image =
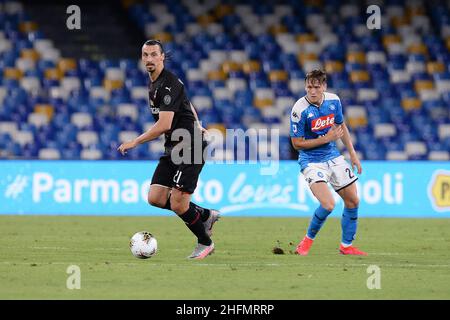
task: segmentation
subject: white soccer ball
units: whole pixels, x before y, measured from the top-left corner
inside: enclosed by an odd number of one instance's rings
[[[157,240],[153,235],[146,231],[141,231],[134,234],[130,241],[130,249],[133,255],[138,258],[142,259],[146,259],[151,257],[156,254],[157,250]]]

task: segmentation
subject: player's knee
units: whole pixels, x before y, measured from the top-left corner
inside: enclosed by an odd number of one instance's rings
[[[345,202],[345,207],[348,208],[357,208],[359,205],[359,201],[358,197],[354,197],[347,199],[343,202]]]
[[[153,206],[163,208],[165,205],[161,199],[156,197],[154,197],[149,194],[148,197],[148,203]]]
[[[335,206],[335,204],[334,200],[329,200],[327,201],[323,201],[321,204],[322,207],[326,210],[331,212],[331,210],[332,212]]]

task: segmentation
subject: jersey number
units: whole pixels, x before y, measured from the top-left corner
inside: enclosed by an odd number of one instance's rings
[[[354,174],[352,172],[349,168],[346,168],[345,170],[348,174],[350,179],[354,178]]]
[[[182,171],[178,170],[174,176],[173,181],[178,184],[182,174]]]

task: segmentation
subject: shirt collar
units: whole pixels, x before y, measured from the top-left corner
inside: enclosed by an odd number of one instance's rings
[[[315,104],[309,101],[307,97],[307,95],[305,95],[305,98],[307,102],[311,105],[316,106],[314,107],[320,108],[320,107],[323,103],[325,99],[325,96],[323,92],[322,97],[322,103],[321,101],[320,105]]]

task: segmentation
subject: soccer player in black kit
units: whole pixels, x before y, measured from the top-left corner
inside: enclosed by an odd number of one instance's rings
[[[219,218],[219,211],[202,208],[191,202],[191,196],[197,185],[198,178],[205,162],[203,155],[207,144],[203,138],[205,130],[201,127],[196,112],[188,98],[183,83],[171,72],[164,68],[165,53],[161,42],[157,40],[147,40],[142,47],[142,60],[150,76],[149,94],[151,111],[156,122],[150,129],[133,140],[124,143],[119,146],[118,151],[125,155],[126,151],[138,145],[158,138],[161,134],[165,134],[165,151],[158,164],[153,176],[147,201],[152,205],[174,211],[185,223],[198,239],[197,245],[192,253],[188,258],[193,259],[203,259],[214,251],[214,244],[211,238],[213,225]],[[190,147],[182,149],[181,155],[188,150],[191,154],[191,161],[174,161],[172,152],[176,146],[184,141],[172,141],[172,133],[176,130],[183,130],[189,134],[191,138]],[[201,140],[199,149],[194,146],[196,138]],[[200,157],[194,156],[194,152],[202,152]],[[199,158],[201,161],[194,161]]]

